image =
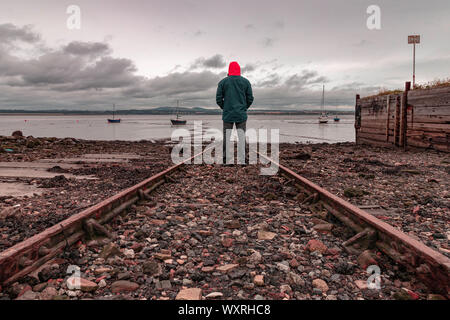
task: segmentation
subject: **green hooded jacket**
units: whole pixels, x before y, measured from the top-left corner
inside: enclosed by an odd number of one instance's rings
[[[223,111],[223,116],[222,118],[224,122],[233,123],[240,123],[248,120],[247,112],[254,100],[251,84],[247,79],[241,76],[241,72],[239,64],[235,61],[230,64],[228,77],[222,80],[218,85],[216,100],[217,103]]]

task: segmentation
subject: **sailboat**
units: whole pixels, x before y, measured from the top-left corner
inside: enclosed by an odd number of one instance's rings
[[[321,115],[319,117],[319,123],[322,124],[328,123],[329,119],[328,120],[328,115],[326,113],[324,109],[325,101],[325,86],[323,85],[322,101],[321,108]]]
[[[334,122],[339,122],[340,120],[340,119],[337,113],[337,108],[336,106],[336,111],[334,119]]]
[[[179,118],[181,118],[179,114],[179,100],[177,100],[176,118],[171,120],[172,125],[186,125],[187,123],[187,121],[186,120],[182,120]]]
[[[115,119],[115,103],[113,106],[113,119],[108,119],[108,123],[121,123],[121,119]]]

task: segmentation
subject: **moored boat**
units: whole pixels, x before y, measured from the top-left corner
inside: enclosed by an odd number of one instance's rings
[[[329,122],[328,116],[324,109],[325,101],[325,86],[323,85],[322,101],[321,106],[321,115],[319,117],[319,123],[321,124],[325,124]]]
[[[181,120],[181,116],[179,114],[179,100],[177,100],[176,118],[171,120],[172,125],[178,126],[181,125],[186,125],[187,123],[187,121],[185,120]]]
[[[113,117],[112,119],[108,119],[108,123],[121,123],[121,119],[115,119],[115,103],[113,106]]]

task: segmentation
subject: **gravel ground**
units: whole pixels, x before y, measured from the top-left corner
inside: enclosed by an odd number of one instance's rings
[[[64,170],[58,169],[57,162],[51,171],[76,175],[94,175],[98,180],[87,180],[67,179],[63,176],[57,176],[51,179],[21,178],[15,181],[37,186],[43,190],[43,194],[30,197],[17,198],[11,197],[0,197],[0,251],[9,247],[50,227],[76,213],[114,195],[123,190],[136,184],[171,165],[170,156],[170,148],[161,143],[143,142],[111,142],[87,141],[72,139],[36,139],[32,138],[14,139],[0,137],[1,146],[7,146],[15,151],[14,153],[0,153],[0,161],[8,162],[12,161],[27,162],[45,159],[73,158],[87,154],[100,154],[131,153],[142,156],[140,159],[133,159],[125,163],[84,163],[81,168]]]
[[[281,146],[281,162],[295,171],[324,188],[358,206],[379,206],[384,210],[377,217],[433,248],[450,257],[450,158],[449,154],[429,150],[425,151],[398,151],[390,149],[364,146],[357,146],[353,143],[342,143],[340,144],[290,145]]]
[[[442,298],[429,292],[407,272],[376,251],[366,252],[359,256],[348,255],[341,243],[353,235],[349,230],[338,224],[330,224],[326,215],[299,203],[297,191],[280,177],[259,177],[257,167],[187,166],[186,173],[177,172],[173,183],[166,183],[153,193],[151,201],[142,202],[109,226],[114,238],[81,241],[75,249],[66,252],[39,273],[39,279],[28,277],[8,288],[0,288],[0,297],[6,299],[172,299],[178,298],[241,299],[437,299]],[[449,155],[431,151],[423,152],[400,152],[387,149],[356,146],[350,142],[341,144],[281,145],[281,162],[321,186],[359,206],[381,206],[385,211],[377,216],[447,255],[449,251]],[[170,147],[161,142],[106,142],[66,139],[0,138],[1,147],[14,149],[13,153],[0,153],[0,161],[32,161],[44,158],[66,158],[91,153],[134,153],[143,157],[126,163],[85,165],[67,172],[77,175],[94,175],[101,179],[82,181],[61,178],[24,180],[47,190],[43,195],[18,199],[0,198],[0,251],[162,170],[170,165]],[[366,266],[377,263],[381,270],[381,290],[367,289]],[[69,264],[81,267],[82,290],[71,289],[66,271]],[[5,209],[18,204],[20,208],[11,213]]]
[[[37,299],[196,299],[310,299],[345,300],[354,299],[402,299],[435,298],[440,296],[430,296],[425,287],[407,272],[377,252],[366,251],[359,256],[346,254],[341,243],[353,234],[343,226],[329,224],[326,215],[299,204],[297,192],[281,177],[261,177],[257,166],[239,167],[207,166],[186,166],[185,172],[175,172],[172,182],[163,185],[151,194],[151,200],[141,202],[108,226],[113,235],[113,239],[97,239],[80,242],[75,249],[63,254],[39,273],[39,280],[28,278],[5,289],[4,298]],[[366,266],[377,263],[381,270],[381,290],[367,289]],[[73,281],[66,272],[69,265],[79,265],[81,274],[81,290],[71,287]]]

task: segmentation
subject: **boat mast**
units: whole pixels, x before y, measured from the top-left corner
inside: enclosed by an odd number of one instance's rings
[[[177,112],[176,110],[177,115],[176,116],[178,121],[179,117],[179,100],[177,100]]]
[[[113,104],[113,120],[115,120],[115,104]]]
[[[325,88],[324,90],[325,86],[323,84],[323,90],[322,97],[321,106],[322,114],[323,116],[325,112],[324,112],[325,96],[325,92],[324,94]]]

